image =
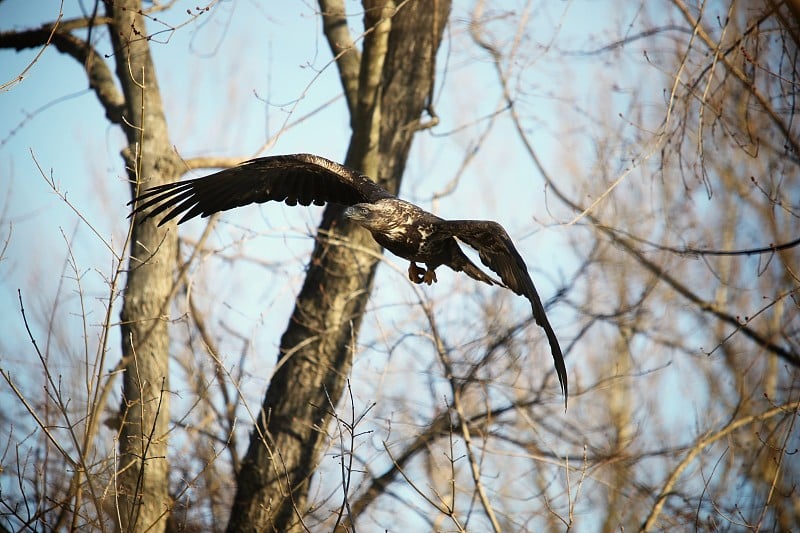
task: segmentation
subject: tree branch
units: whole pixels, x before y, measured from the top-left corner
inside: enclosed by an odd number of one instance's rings
[[[495,69],[505,97],[509,106],[509,113],[519,138],[532,161],[541,174],[547,185],[565,205],[577,212],[582,212],[595,228],[610,237],[612,241],[637,260],[641,265],[664,281],[678,293],[694,304],[703,312],[712,314],[718,319],[733,326],[757,344],[796,367],[800,368],[800,355],[770,341],[736,317],[720,309],[714,304],[705,301],[677,279],[672,276],[665,270],[649,259],[630,241],[604,224],[588,210],[579,205],[566,195],[546,169],[532,146],[511,98],[507,80],[499,61],[500,53],[492,44],[480,38],[480,34],[475,31],[473,36],[478,44],[489,52],[494,60]]]
[[[343,0],[319,0],[323,22],[323,31],[337,64],[343,89],[347,100],[350,118],[355,117],[358,89],[358,83],[361,59],[361,55],[352,38],[348,29],[345,9]]]
[[[90,88],[94,91],[105,111],[106,117],[115,124],[122,125],[122,116],[124,108],[124,98],[117,89],[113,75],[104,60],[90,44],[68,32],[70,28],[84,27],[77,24],[84,19],[61,23],[58,27],[56,32],[52,33],[57,23],[45,25],[37,29],[17,32],[0,32],[0,48],[10,48],[18,51],[45,45],[49,41],[61,52],[74,58],[81,64],[86,72]],[[102,17],[101,21],[106,21],[107,17]]]
[[[720,430],[700,439],[679,464],[675,467],[663,486],[650,513],[640,528],[640,532],[646,532],[653,529],[667,499],[672,493],[674,487],[681,475],[700,453],[715,442],[730,435],[735,431],[750,424],[765,420],[783,413],[792,413],[795,417],[800,409],[800,402],[795,401],[785,403],[762,413],[734,420]]]

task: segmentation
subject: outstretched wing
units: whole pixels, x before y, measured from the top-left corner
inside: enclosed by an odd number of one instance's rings
[[[437,229],[448,233],[476,250],[483,264],[499,275],[505,286],[517,294],[526,297],[530,302],[536,323],[543,328],[548,339],[560,384],[565,397],[565,405],[568,392],[567,374],[562,352],[556,336],[546,316],[544,308],[523,260],[507,233],[501,225],[491,221],[453,220],[442,221],[437,225]]]
[[[349,205],[364,202],[372,203],[382,198],[394,197],[390,193],[359,172],[324,158],[310,154],[296,154],[258,158],[204,177],[152,187],[143,192],[129,204],[136,204],[131,216],[142,211],[148,219],[167,211],[159,223],[161,225],[182,214],[178,224],[197,216],[206,217],[215,213],[254,203],[263,203],[269,201],[282,201],[289,205],[323,205],[328,202]]]

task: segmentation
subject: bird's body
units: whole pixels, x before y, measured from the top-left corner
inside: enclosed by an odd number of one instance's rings
[[[321,157],[309,154],[294,154],[259,158],[205,177],[158,186],[146,190],[134,200],[135,208],[132,214],[143,213],[146,218],[154,217],[166,211],[159,225],[180,215],[179,224],[198,215],[205,217],[217,212],[254,203],[281,201],[289,205],[319,205],[335,203],[347,206],[343,215],[369,230],[376,241],[392,253],[410,262],[409,277],[413,282],[430,284],[436,281],[435,269],[443,265],[488,284],[504,286],[530,301],[535,320],[546,332],[565,400],[568,392],[566,371],[560,347],[523,260],[505,230],[497,222],[476,220],[445,220],[393,195],[359,172]],[[477,250],[481,262],[499,276],[500,280],[493,279],[473,263],[460,248],[458,240]],[[422,270],[416,263],[425,264],[427,268]]]
[[[358,222],[364,227],[369,230],[378,243],[395,254],[411,261],[424,262],[428,259],[432,260],[436,241],[432,237],[434,233],[434,224],[440,221],[440,218],[419,208],[413,204],[397,199],[383,199],[363,207],[363,212],[357,207],[351,207],[347,209],[345,215]],[[364,216],[359,217],[362,212]]]
[[[444,230],[459,221],[448,221],[426,211],[411,203],[395,198],[380,199],[373,204],[357,204],[345,210],[345,215],[359,223],[371,232],[375,240],[382,246],[394,254],[411,262],[409,276],[413,281],[430,284],[436,280],[435,269],[442,265],[446,265],[456,271],[463,271],[475,279],[491,284],[501,284],[482,271],[463,253],[452,233]],[[428,270],[419,269],[415,263],[424,263]]]

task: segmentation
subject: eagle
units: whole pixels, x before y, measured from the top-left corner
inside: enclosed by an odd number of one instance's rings
[[[310,154],[292,154],[257,158],[207,176],[148,188],[127,204],[135,206],[129,217],[141,213],[145,219],[163,214],[159,226],[179,216],[178,224],[199,216],[203,217],[249,204],[279,201],[291,206],[337,204],[345,206],[343,215],[368,230],[379,245],[409,262],[408,277],[413,283],[430,285],[438,280],[434,269],[443,265],[487,284],[503,286],[529,300],[536,323],[543,328],[548,340],[566,406],[568,394],[567,373],[560,345],[522,258],[505,229],[498,222],[482,220],[445,220],[409,202],[400,199],[362,173],[322,157]],[[499,277],[499,281],[485,273],[468,258],[459,246],[459,242],[476,250],[481,262]]]

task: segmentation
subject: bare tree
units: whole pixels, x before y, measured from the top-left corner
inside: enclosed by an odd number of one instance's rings
[[[274,375],[248,451],[239,471],[239,487],[229,530],[262,529],[269,524],[277,530],[288,530],[302,518],[308,479],[314,469],[325,437],[311,422],[331,418],[326,399],[334,408],[347,376],[379,249],[369,237],[344,225],[335,207],[324,213],[318,244],[294,313],[282,342],[279,371]],[[177,244],[175,227],[157,229],[152,222],[135,221],[132,226],[130,259],[122,315],[123,402],[118,420],[120,451],[117,486],[119,527],[125,530],[163,528],[172,506],[168,490],[167,447],[169,400],[167,314],[177,286],[173,281]],[[346,30],[343,3],[332,2],[321,5],[330,43],[336,55],[351,114],[354,134],[346,162],[380,178],[387,187],[397,190],[414,133],[422,128],[421,115],[426,106],[429,111],[434,80],[436,52],[449,14],[449,1],[441,0],[432,9],[418,2],[365,2],[365,40],[361,54]],[[144,10],[139,1],[107,3],[105,17],[98,17],[97,9],[88,18],[63,24],[58,21],[34,31],[5,33],[4,45],[20,49],[54,42],[57,48],[83,62],[90,82],[110,118],[126,132],[128,146],[123,152],[134,196],[143,182],[150,186],[178,179],[182,164],[172,150],[149,46],[152,37],[144,22],[160,9]],[[101,55],[69,31],[105,24],[109,27],[120,95]],[[294,420],[309,420],[300,435]],[[350,243],[346,247],[329,245],[330,240]],[[269,504],[271,512],[261,513]]]
[[[304,531],[309,480],[318,463],[328,435],[320,429],[328,426],[351,369],[354,346],[370,291],[380,250],[369,234],[342,219],[340,206],[328,206],[324,212],[318,238],[300,295],[281,342],[277,370],[272,378],[238,476],[237,491],[227,531]],[[438,0],[432,6],[422,2],[364,1],[364,26],[366,34],[360,55],[347,31],[343,1],[320,1],[326,35],[337,62],[351,117],[352,133],[346,164],[374,176],[389,189],[397,192],[414,133],[424,127],[421,116],[427,105],[430,113],[435,69],[435,58],[450,9],[449,0]]]
[[[613,431],[589,446],[598,454],[591,464],[604,455],[611,466],[598,472],[607,493],[604,531],[639,524],[642,530],[738,524],[754,529],[797,527],[797,508],[787,497],[799,471],[788,463],[798,409],[797,387],[798,347],[795,336],[797,317],[797,209],[786,192],[797,187],[795,105],[798,46],[791,33],[798,23],[789,4],[744,5],[719,1],[692,7],[679,1],[638,13],[643,24],[628,37],[575,55],[621,58],[640,48],[647,64],[664,74],[663,114],[648,112],[635,81],[615,80],[608,85],[637,95],[636,104],[620,114],[633,134],[601,132],[594,139],[596,156],[592,171],[600,179],[570,191],[547,169],[525,130],[526,117],[515,104],[503,52],[482,34],[476,39],[497,59],[498,75],[532,165],[543,175],[554,195],[572,211],[570,223],[586,225],[594,234],[588,280],[594,280],[578,308],[585,318],[584,336],[603,340],[594,375],[614,377],[616,383],[594,420]],[[642,407],[658,424],[630,411],[638,381],[666,394],[637,394],[655,405]],[[658,367],[678,363],[684,382],[660,383]],[[696,406],[679,414],[666,411],[677,395],[692,398]],[[612,119],[602,111],[613,106],[602,97],[593,115],[598,125]],[[746,499],[727,484],[738,477],[754,497]],[[646,457],[662,457],[657,464],[670,474],[659,480]],[[702,480],[685,475],[690,464],[704,472]],[[688,418],[693,421],[693,438],[685,434]],[[705,394],[687,384],[704,382]],[[718,446],[723,439],[730,439],[730,452]],[[771,466],[764,470],[765,453]]]
[[[269,27],[243,37],[226,29],[235,9],[227,2],[182,11],[176,3],[99,2],[83,16],[0,33],[0,48],[42,49],[5,87],[12,96],[30,86],[42,57],[74,57],[109,122],[123,134],[123,164],[110,172],[132,184],[111,215],[88,215],[62,185],[63,168],[35,170],[86,232],[63,230],[63,260],[48,254],[58,286],[51,298],[23,284],[8,315],[19,318],[0,340],[4,409],[0,511],[6,529],[363,531],[404,530],[456,531],[789,530],[798,529],[798,324],[798,128],[796,118],[799,10],[793,1],[687,3],[677,0],[608,6],[544,2],[363,1],[361,6],[321,0],[313,8],[320,42],[298,62],[289,46],[256,55],[283,76],[285,67],[312,72],[311,81],[286,102],[265,81],[252,94],[233,81],[244,51],[213,57],[215,77],[231,79],[231,92],[287,117],[277,136],[286,144],[300,127],[326,128],[325,143],[344,147],[347,135],[296,106],[335,69],[340,115],[350,134],[345,163],[373,176],[389,189],[443,214],[498,219],[510,230],[540,289],[566,355],[572,394],[565,414],[545,343],[525,304],[507,293],[444,274],[433,288],[411,285],[396,262],[328,206],[320,223],[305,208],[249,207],[196,226],[160,229],[134,219],[124,242],[97,224],[103,216],[121,223],[122,206],[139,187],[177,180],[186,170],[228,167],[244,157],[186,157],[180,126],[197,136],[202,96],[158,92],[159,53],[177,50],[185,62],[215,27],[221,43],[271,43]],[[11,217],[2,199],[0,267],[10,280],[20,254],[44,257],[17,221],[45,218],[21,211],[10,187]],[[251,117],[222,111],[209,120],[225,132],[243,127]],[[35,112],[9,127],[0,148],[35,124]],[[170,101],[197,109],[172,121]],[[103,250],[103,261],[81,255],[87,248]],[[309,150],[308,128],[292,141]],[[192,33],[186,54],[175,41]]]
[[[119,428],[119,457],[116,469],[117,518],[119,527],[127,531],[162,529],[170,507],[168,493],[167,440],[169,422],[168,337],[166,316],[174,291],[173,280],[177,242],[175,230],[157,229],[153,223],[133,224],[130,236],[131,250],[121,321],[122,339],[122,359],[118,366],[123,376],[123,398],[117,423]],[[142,180],[155,184],[173,181],[181,175],[178,159],[171,149],[154,66],[151,58],[141,2],[135,1],[107,3],[105,15],[99,13],[99,2],[91,16],[62,23],[59,19],[34,30],[3,33],[3,46],[20,49],[51,43],[62,53],[78,61],[85,71],[89,85],[103,106],[107,118],[125,133],[128,143],[123,155],[134,195]],[[83,40],[71,32],[86,28],[90,34],[99,25],[108,25],[117,75],[114,79],[107,63],[93,47],[90,39]],[[95,403],[82,445],[88,446],[96,431],[101,412]],[[79,499],[80,473],[66,497]],[[59,527],[67,515],[63,513],[54,526]],[[153,260],[156,250],[163,254]]]
[[[128,273],[121,316],[122,344],[123,396],[119,421],[120,425],[117,491],[119,504],[119,524],[123,531],[140,531],[163,530],[171,507],[168,483],[168,443],[170,403],[168,361],[169,355],[168,312],[174,292],[173,275],[176,267],[177,241],[175,227],[158,228],[152,221],[136,221],[132,226]],[[106,13],[110,20],[109,33],[113,45],[117,79],[122,87],[123,103],[119,121],[129,143],[123,152],[133,197],[143,182],[154,185],[175,181],[180,175],[180,162],[172,149],[154,65],[151,57],[141,2],[137,0],[106,3]],[[97,92],[114,92],[114,80],[109,77],[95,87]]]

